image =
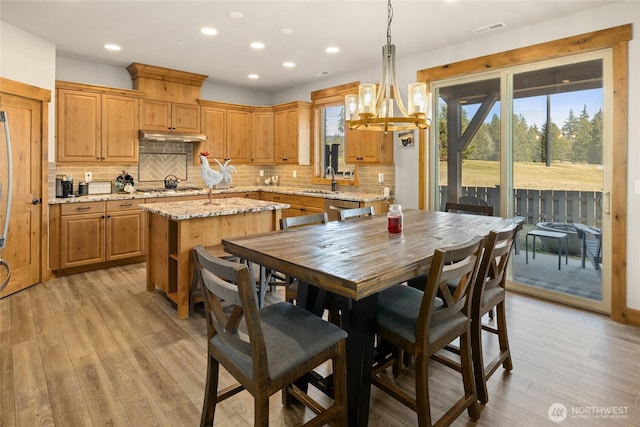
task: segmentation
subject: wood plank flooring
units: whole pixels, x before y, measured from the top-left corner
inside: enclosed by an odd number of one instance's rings
[[[195,316],[187,320],[177,320],[174,305],[159,292],[145,291],[145,267],[144,263],[58,278],[0,300],[0,426],[194,426],[199,424],[206,369],[206,330],[202,306],[197,308]],[[490,401],[483,410],[479,422],[473,423],[464,413],[455,423],[459,426],[637,426],[640,419],[640,329],[614,323],[600,315],[544,302],[516,294],[508,294],[509,331],[515,371],[507,375],[500,369],[489,382]],[[370,426],[412,426],[418,424],[412,412],[373,387],[370,420]],[[430,383],[434,416],[440,414],[459,389],[459,378],[451,371],[433,362]],[[220,404],[216,416],[216,426],[247,426],[253,423],[252,397],[245,392]],[[271,426],[298,425],[312,416],[299,407],[283,409],[278,392],[271,400]],[[561,403],[569,410],[566,420],[558,424],[549,420],[548,411],[553,403]],[[407,370],[396,380],[410,388],[413,372]],[[227,375],[221,375],[224,386],[234,381]],[[268,295],[271,300],[281,298],[279,292]],[[604,412],[617,410],[615,417]]]

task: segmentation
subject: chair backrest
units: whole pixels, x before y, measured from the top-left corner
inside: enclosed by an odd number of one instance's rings
[[[282,230],[286,230],[290,228],[315,224],[326,223],[328,222],[328,214],[326,212],[314,214],[282,218],[280,220],[280,227]]]
[[[432,324],[439,324],[455,317],[460,313],[469,319],[471,315],[471,298],[482,256],[483,238],[477,237],[467,242],[459,245],[436,249],[433,257],[424,292],[417,325],[416,340],[426,340],[429,329]],[[442,305],[434,305],[436,296],[441,299]],[[424,346],[429,343],[423,342]]]
[[[371,216],[375,215],[375,211],[373,206],[364,207],[340,210],[340,220],[342,221],[350,218],[366,216]]]
[[[488,206],[488,203],[484,200],[474,196],[463,196],[458,199],[458,203],[463,204],[471,205],[475,205]]]
[[[197,271],[201,274],[209,340],[216,336],[228,346],[238,353],[238,358],[248,358],[253,360],[254,374],[261,372],[257,363],[266,364],[266,349],[259,319],[255,291],[252,285],[248,268],[246,264],[227,261],[210,255],[202,246],[197,246],[192,249],[195,256]],[[246,327],[246,335],[239,333],[238,328],[244,317]],[[264,355],[264,360],[258,361],[260,355]]]
[[[518,225],[514,224],[509,227],[498,231],[491,231],[489,235],[485,240],[483,255],[476,282],[473,299],[476,306],[483,310],[480,303],[483,301],[483,294],[490,291],[498,287],[504,289],[505,285],[506,275],[505,274],[515,240],[515,236],[518,229]],[[486,308],[487,311],[496,304],[490,304],[491,306]]]
[[[445,207],[445,212],[452,212],[474,214],[478,215],[493,216],[494,214],[494,210],[493,206],[474,205],[448,202],[446,202]]]

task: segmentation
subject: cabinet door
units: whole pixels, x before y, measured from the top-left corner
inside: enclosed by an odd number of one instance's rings
[[[102,156],[104,161],[121,164],[124,163],[138,163],[139,99],[125,96],[105,94],[102,101]]]
[[[230,108],[227,112],[226,154],[224,160],[231,159],[231,163],[249,163],[251,159],[250,153],[251,147],[251,113],[247,111],[232,110]]]
[[[354,131],[347,129],[345,143],[345,160],[347,164],[377,163],[378,164],[393,164],[393,133],[391,132],[385,135],[383,132],[358,130]]]
[[[165,101],[149,100],[144,100],[142,104],[141,124],[141,128],[145,130],[170,131],[171,129],[171,103]]]
[[[172,103],[171,120],[172,125],[171,130],[176,132],[195,133],[200,133],[200,107],[199,105]]]
[[[73,215],[61,216],[61,267],[65,268],[79,266],[101,262],[105,260],[105,216],[103,212],[99,214]]]
[[[298,111],[294,109],[295,110],[288,110],[286,114],[286,139],[285,148],[286,154],[283,160],[286,163],[291,163],[293,164],[298,163],[298,136],[299,120]]]
[[[287,111],[278,111],[274,113],[274,160],[277,162],[282,163],[286,157],[287,145]]]
[[[226,125],[226,110],[221,108],[202,107],[201,112],[202,132],[207,136],[207,140],[200,143],[200,152],[206,151],[210,153],[209,158],[224,159],[225,155]],[[194,159],[194,164],[200,164],[199,159]]]
[[[139,210],[130,211],[113,212],[107,213],[106,241],[107,242],[106,255],[106,260],[114,260],[144,255],[144,212]]]
[[[57,108],[56,112],[57,126],[57,162],[94,162],[102,157],[100,151],[101,129],[101,94],[89,92],[60,89],[57,93]]]
[[[251,140],[251,161],[258,164],[271,163],[274,161],[274,116],[273,112],[253,112],[252,115]]]

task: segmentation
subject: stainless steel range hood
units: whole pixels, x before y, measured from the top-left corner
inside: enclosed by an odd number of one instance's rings
[[[139,138],[140,140],[156,142],[184,142],[186,143],[207,141],[207,136],[203,134],[189,134],[185,133],[167,132],[151,131],[139,130]]]

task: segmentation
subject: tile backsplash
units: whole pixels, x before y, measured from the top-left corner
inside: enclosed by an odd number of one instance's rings
[[[201,177],[201,166],[193,162],[193,147],[191,143],[157,142],[141,141],[139,149],[139,163],[135,165],[101,165],[57,166],[53,162],[49,166],[49,196],[55,199],[55,174],[71,174],[74,178],[74,185],[77,189],[77,183],[83,181],[85,172],[92,172],[93,181],[109,181],[113,183],[123,170],[134,177],[137,183],[142,182],[145,187],[162,186],[165,175],[174,175],[181,178],[181,186],[204,186]],[[279,177],[279,185],[304,188],[328,189],[328,185],[311,185],[312,167],[300,165],[235,165],[237,172],[233,177],[232,186],[242,187],[264,185],[264,178],[276,175]],[[382,193],[383,186],[389,185],[393,196],[395,183],[395,167],[391,165],[360,165],[359,170],[359,187],[345,186],[338,186],[338,191],[349,192]],[[385,179],[384,184],[378,183],[378,173],[384,173]],[[260,180],[259,171],[264,170],[264,176]],[[217,164],[213,162],[212,167],[217,169]],[[293,177],[294,170],[297,175]]]

